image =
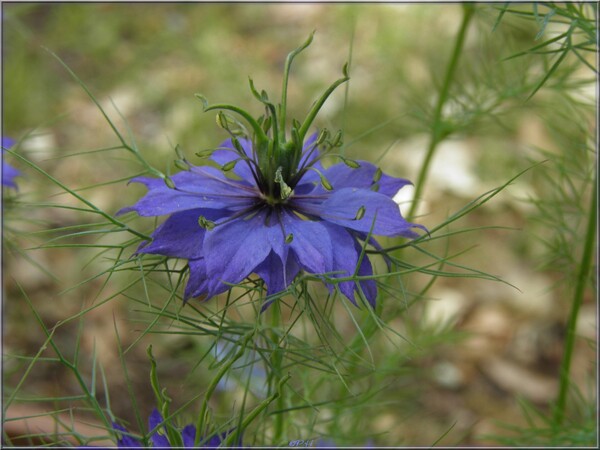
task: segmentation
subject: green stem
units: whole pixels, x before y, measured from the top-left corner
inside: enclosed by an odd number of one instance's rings
[[[112,429],[111,425],[103,411],[96,397],[96,393],[91,391],[83,379],[77,367],[76,363],[72,363],[67,360],[54,341],[54,331],[60,326],[60,322],[55,325],[51,331],[46,326],[43,320],[33,305],[30,299],[26,294],[21,285],[17,283],[19,289],[43,331],[46,336],[45,347],[49,344],[52,348],[63,366],[73,373],[86,399],[104,423],[107,429]],[[3,412],[7,411],[3,408]]]
[[[241,358],[250,340],[253,336],[253,332],[248,332],[246,336],[242,340],[240,347],[234,356],[226,363],[221,367],[216,376],[212,379],[204,397],[196,426],[197,432],[194,445],[197,447],[205,433],[204,429],[206,416],[208,408],[208,403],[219,382],[230,369],[237,360]]]
[[[284,69],[284,74],[282,86],[282,90],[280,110],[280,119],[279,124],[280,128],[279,132],[282,142],[286,141],[285,131],[286,124],[287,92],[289,74],[293,60],[297,55],[309,46],[312,42],[315,31],[313,31],[305,42],[299,47],[287,55],[286,61]]]
[[[298,131],[301,143],[303,142],[309,128],[316,117],[319,111],[325,102],[337,87],[342,84],[348,81],[349,77],[347,71],[347,63],[343,69],[344,76],[332,84],[322,95],[314,104],[312,108],[309,112],[305,120]]]
[[[76,198],[90,208],[89,210],[83,208],[83,211],[98,214],[123,230],[131,233],[145,240],[150,240],[151,237],[130,228],[124,223],[118,220],[111,215],[98,208],[92,203],[63,184],[57,179],[53,177],[35,164],[31,162],[26,158],[17,153],[7,150],[5,151],[10,153],[24,163],[47,178],[53,183]]]
[[[443,107],[447,100],[457,64],[464,45],[467,28],[475,10],[473,4],[463,4],[463,19],[456,40],[455,46],[449,62],[436,106],[434,111],[432,132],[431,139],[427,152],[415,185],[415,190],[414,199],[407,217],[409,221],[413,219],[415,214],[422,191],[426,181],[432,159],[438,144],[442,141],[445,136],[443,127],[442,116]]]
[[[559,392],[554,411],[554,421],[557,425],[561,424],[564,420],[569,383],[569,376],[576,335],[576,325],[579,312],[583,299],[593,258],[594,243],[596,235],[597,209],[597,198],[598,188],[596,174],[592,190],[592,194],[590,204],[590,210],[585,238],[585,245],[579,269],[575,291],[567,326],[567,332],[563,358],[561,366]]]
[[[275,385],[275,379],[282,379],[282,349],[280,349],[279,338],[277,331],[280,325],[281,311],[279,303],[275,302],[272,306],[272,310],[273,314],[271,323],[272,327],[271,337],[273,346],[272,361],[273,372],[271,378],[271,384],[276,391],[280,390]],[[275,418],[274,435],[273,441],[275,445],[279,445],[284,434],[284,414],[277,414]],[[277,402],[277,410],[285,410],[285,399],[283,395],[276,396]]]

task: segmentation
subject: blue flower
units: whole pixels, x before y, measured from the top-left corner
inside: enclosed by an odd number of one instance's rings
[[[10,148],[14,143],[13,139],[2,137],[2,142],[1,144],[3,149],[2,164],[2,185],[10,187],[17,189],[17,186],[14,180],[15,177],[20,176],[20,171],[10,165],[4,161],[4,149]]]
[[[228,177],[220,170],[205,166],[194,166],[171,177],[176,188],[170,188],[160,179],[142,177],[131,180],[144,184],[150,190],[139,202],[119,212],[135,211],[142,216],[171,215],[152,235],[152,240],[137,252],[188,259],[190,274],[184,298],[203,296],[210,298],[229,289],[255,272],[266,282],[268,296],[286,289],[301,270],[314,274],[328,274],[332,277],[348,277],[354,275],[362,249],[362,243],[370,235],[417,237],[412,228],[421,226],[409,223],[402,217],[398,206],[392,199],[399,189],[411,183],[406,180],[385,175],[369,162],[360,161],[358,169],[339,163],[326,169],[318,161],[312,164],[312,171],[310,158],[318,159],[314,135],[305,144],[296,181],[287,185],[292,190],[285,199],[270,199],[261,183],[252,145],[248,139],[238,139],[248,158],[232,169],[239,179]],[[338,284],[340,291],[354,302],[358,286],[373,305],[377,294],[376,282],[372,280],[362,280],[357,284],[353,281],[343,281]],[[211,159],[224,166],[240,157],[229,139],[212,154]],[[374,274],[368,257],[364,255],[358,268],[358,275],[366,276]],[[326,179],[327,189],[321,182]]]
[[[156,448],[171,448],[172,446],[168,439],[165,426],[159,426],[165,421],[157,409],[154,409],[149,418],[149,430],[157,429],[150,437],[152,446]],[[140,448],[143,446],[141,442],[131,436],[125,428],[113,422],[113,428],[117,431],[121,433],[121,436],[117,441],[118,448]],[[195,448],[196,428],[192,424],[186,426],[181,430],[180,435],[184,448]],[[229,432],[216,434],[211,437],[204,443],[203,448],[210,448],[219,447],[221,444],[232,431],[231,429]],[[231,445],[241,447],[241,435],[238,442]]]
[[[140,177],[131,180],[147,187],[148,193],[133,206],[122,209],[119,213],[134,211],[141,216],[169,216],[163,224],[153,232],[151,242],[143,243],[137,252],[187,259],[190,272],[184,295],[185,300],[194,297],[210,298],[226,291],[255,272],[267,285],[266,308],[277,294],[287,289],[301,271],[322,277],[331,292],[334,288],[333,278],[346,278],[335,283],[343,294],[356,304],[356,294],[361,292],[373,306],[378,292],[374,279],[348,280],[354,276],[367,277],[373,274],[371,263],[363,251],[364,243],[380,247],[370,235],[416,237],[415,227],[425,228],[405,221],[392,197],[410,181],[383,174],[380,169],[365,161],[353,161],[332,152],[341,145],[341,131],[332,136],[326,129],[307,137],[307,132],[319,109],[333,90],[348,79],[346,66],[343,78],[336,81],[316,102],[303,123],[293,120],[290,139],[286,138],[285,107],[287,76],[292,57],[311,43],[312,37],[298,50],[287,59],[282,100],[276,108],[269,100],[266,92],[258,93],[250,80],[250,87],[256,98],[266,106],[267,113],[256,120],[241,108],[224,104],[209,106],[205,98],[200,95],[205,111],[215,109],[231,111],[241,116],[252,128],[251,136],[235,118],[219,110],[217,121],[232,137],[206,155],[220,167],[194,166],[182,158],[178,165],[187,169],[167,179]],[[325,155],[337,156],[342,162],[326,168],[321,162]]]

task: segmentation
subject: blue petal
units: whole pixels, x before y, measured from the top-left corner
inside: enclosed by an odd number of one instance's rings
[[[258,195],[256,189],[243,182],[226,178],[220,170],[210,167],[192,167],[190,171],[184,171],[170,177],[177,188],[171,190],[162,179],[143,177],[134,178],[130,182],[138,182],[148,186],[149,192],[134,205],[120,210],[116,215],[135,210],[140,216],[158,216],[186,210],[202,208],[211,209],[238,209],[250,206],[256,201]]]
[[[213,448],[218,447],[221,445],[222,441],[221,436],[217,435],[211,436],[207,442],[205,444],[204,448]],[[224,434],[223,439],[227,438]]]
[[[8,164],[2,161],[2,185],[8,186],[17,189],[16,183],[13,179],[20,175],[20,171]]]
[[[377,284],[374,279],[360,280],[359,284],[363,294],[372,307],[375,307],[377,294]],[[358,271],[358,275],[362,277],[365,276],[369,276],[373,275],[373,271],[371,263],[368,257],[364,255],[360,266]],[[358,252],[362,251],[362,247],[356,242],[357,250]],[[358,291],[358,287],[356,290]]]
[[[154,408],[151,413],[148,420],[149,426],[151,430],[162,424],[164,421],[164,419],[160,413],[156,408]]]
[[[195,426],[191,425],[186,425],[182,431],[182,433],[183,443],[185,448],[194,448],[195,441],[196,435],[196,430]]]
[[[385,195],[389,197],[394,197],[402,187],[413,184],[408,180],[389,176],[384,173],[381,174],[381,177],[377,183],[373,180],[378,167],[366,161],[357,161],[360,165],[358,169],[353,169],[342,163],[334,165],[325,171],[325,175],[335,189],[339,189],[347,187],[370,188],[377,186],[377,192]]]
[[[199,225],[199,217],[202,216],[209,220],[214,221],[222,217],[222,212],[215,210],[206,210],[194,209],[173,214],[161,225],[152,233],[152,241],[138,250],[138,253],[158,254],[173,257],[189,259],[196,259],[202,257],[202,245],[205,233],[205,229]]]
[[[328,195],[318,196],[295,196],[293,202],[300,212],[321,217],[323,220],[341,225],[347,228],[366,233],[372,229],[375,235],[414,237],[418,237],[417,233],[411,230],[413,227],[425,228],[420,225],[409,223],[402,217],[398,205],[390,198],[385,195],[367,189],[351,188],[343,188]],[[364,212],[361,218],[359,213],[363,208]]]
[[[18,188],[14,180],[15,177],[20,176],[20,171],[13,167],[9,164],[4,161],[4,149],[8,149],[14,145],[14,140],[10,138],[2,137],[2,142],[1,144],[3,149],[2,152],[2,170],[1,177],[2,185],[8,186],[16,189]]]
[[[211,154],[210,158],[218,164],[222,166],[232,161],[240,159],[240,156],[233,145],[231,139],[229,139],[224,142]],[[243,179],[254,184],[254,177],[249,165],[249,163],[243,160],[239,160],[233,169],[234,173]],[[246,155],[249,159],[253,159],[252,150],[252,143],[250,140],[243,138],[238,138],[239,141]]]
[[[153,447],[170,448],[171,446],[166,436],[161,435],[157,432],[152,434],[151,439],[152,445]]]
[[[382,173],[380,179],[375,183],[374,178],[378,167],[366,161],[356,161],[360,164],[360,168],[352,168],[343,163],[336,164],[322,171],[323,175],[329,182],[335,190],[349,187],[371,189],[376,191],[389,197],[394,197],[401,188],[412,183],[408,180],[401,178],[392,177]],[[318,183],[312,194],[328,192]],[[315,176],[302,177],[302,184],[306,181],[315,181]]]
[[[159,411],[155,407],[149,417],[149,429],[152,430],[159,426],[151,436],[153,447],[171,447],[168,440],[166,436],[159,434],[159,431],[165,431],[165,427],[160,425],[165,421]]]
[[[288,257],[284,267],[284,265],[279,257],[272,251],[267,258],[254,270],[265,282],[267,286],[267,297],[278,293],[286,289],[291,283],[298,273],[300,269],[294,257],[292,256]]]
[[[320,274],[330,272],[332,268],[333,258],[333,253],[332,244],[327,231],[324,225],[318,222],[309,220],[304,220],[291,212],[285,212],[282,217],[282,223],[286,236],[292,235],[293,237],[289,245],[296,256],[301,267],[308,272]]]
[[[15,142],[13,139],[6,137],[2,137],[1,140],[1,147],[7,149],[13,146]]]
[[[189,260],[188,264],[190,272],[184,295],[184,301],[186,301],[190,298],[204,295],[208,295],[208,284],[209,280],[207,276],[206,267],[206,262],[204,258],[199,258],[201,259]],[[227,290],[228,286],[224,286],[223,291]]]
[[[262,211],[249,218],[239,218],[217,226],[212,230],[205,233],[204,245],[207,275],[209,279],[209,297],[228,288],[227,284],[237,284],[253,272],[256,267],[267,258],[273,247],[273,243],[283,242],[283,236],[281,230],[277,225],[277,221],[266,212]]]
[[[300,160],[299,167],[303,167],[305,164],[309,163],[316,158],[320,156],[320,152],[318,147],[315,147],[315,143],[319,133],[316,132],[309,136],[306,140],[303,145],[302,155]]]
[[[302,153],[298,168],[300,171],[308,167],[312,167],[322,173],[325,170],[319,159],[320,155],[319,147],[313,147],[318,136],[318,133],[313,133],[304,143]],[[313,190],[320,182],[320,178],[318,174],[315,170],[309,170],[304,173],[299,183],[293,190],[298,193],[307,193]]]
[[[345,278],[353,276],[356,270],[362,250],[362,246],[358,242],[354,236],[342,227],[332,224],[326,224],[327,229],[334,249],[333,272],[330,277],[337,278]],[[341,292],[356,305],[355,294],[359,289],[355,281],[344,281],[337,284]],[[362,280],[359,283],[367,299],[373,304],[377,294],[377,288],[376,283],[372,280]],[[365,253],[361,261],[361,265],[357,271],[357,275],[372,275],[372,268],[369,260]],[[328,283],[328,287],[332,288],[332,284]]]
[[[121,434],[121,438],[117,438],[117,444],[118,448],[141,448],[142,444],[136,439],[126,434]],[[128,433],[127,429],[115,423],[112,424],[114,429],[122,433]]]
[[[368,244],[372,246],[379,251],[383,258],[389,270],[391,270],[392,265],[392,261],[388,255],[383,251],[383,248],[376,239],[371,235],[368,240]],[[367,241],[368,234],[366,233],[354,232],[354,233],[360,240]]]
[[[332,245],[335,250],[333,253],[333,272],[330,276],[334,278],[346,278],[354,275],[358,261],[360,250],[356,251],[356,240],[343,227],[332,224],[327,224],[326,227],[330,237]],[[354,295],[355,283],[352,281],[345,281],[338,284],[340,291],[354,303]],[[333,285],[328,284],[330,288]]]
[[[231,434],[235,432],[235,427],[222,433],[218,433],[210,437],[206,443],[204,448],[214,448],[219,447],[226,438]],[[235,441],[229,444],[232,447],[240,447],[242,443],[243,436],[240,434],[237,441]]]

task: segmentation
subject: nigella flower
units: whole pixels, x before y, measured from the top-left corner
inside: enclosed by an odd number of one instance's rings
[[[4,161],[4,149],[10,148],[14,143],[13,139],[2,137],[2,175],[2,185],[10,187],[17,189],[17,186],[14,180],[16,176],[20,176],[20,171],[13,167],[9,164]]]
[[[226,291],[255,272],[266,283],[268,299],[287,288],[301,271],[321,276],[332,291],[335,283],[344,295],[356,303],[356,294],[361,292],[372,305],[378,293],[375,280],[362,278],[359,282],[354,276],[367,277],[374,273],[363,247],[366,243],[379,247],[371,235],[417,237],[414,228],[423,226],[406,222],[392,197],[410,181],[389,176],[368,162],[350,160],[338,155],[342,162],[325,168],[322,159],[341,146],[341,131],[332,136],[326,129],[307,137],[311,124],[322,105],[335,88],[349,79],[344,66],[344,77],[336,81],[316,102],[303,123],[293,119],[290,140],[286,136],[286,92],[289,69],[294,56],[310,44],[312,36],[303,46],[291,53],[286,62],[281,104],[274,106],[264,91],[258,93],[250,79],[250,86],[256,98],[265,105],[267,113],[256,120],[241,108],[225,104],[209,105],[201,95],[205,110],[220,109],[216,121],[232,136],[216,149],[199,155],[208,157],[220,167],[194,166],[183,158],[177,162],[185,170],[165,179],[142,177],[131,180],[146,185],[148,193],[133,206],[122,209],[119,213],[134,211],[143,216],[170,216],[152,235],[152,241],[142,244],[138,252],[187,259],[190,272],[183,299],[200,296],[209,298]],[[248,133],[243,125],[222,110],[238,113],[250,126],[253,133]]]
[[[167,436],[167,430],[165,426],[161,425],[164,421],[163,417],[157,409],[154,409],[149,418],[149,430],[156,429],[156,431],[150,436],[152,447],[169,448],[178,445],[170,442]],[[113,428],[122,434],[117,441],[118,448],[142,448],[142,443],[128,434],[126,428],[114,423]],[[185,426],[179,433],[184,448],[195,448],[196,430],[195,426],[190,424]],[[203,444],[203,448],[212,448],[219,447],[222,443],[232,431],[231,429],[229,432],[216,434],[212,436]],[[241,443],[241,436],[238,442],[232,445],[240,447]]]

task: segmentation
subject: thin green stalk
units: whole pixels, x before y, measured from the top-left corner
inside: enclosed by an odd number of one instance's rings
[[[8,150],[6,151],[19,159],[19,160],[44,176],[53,183],[62,189],[67,192],[90,208],[89,210],[83,209],[83,211],[95,214],[98,214],[123,230],[131,233],[145,240],[151,239],[152,238],[131,228],[123,222],[119,221],[111,215],[100,209],[92,203],[72,190],[35,164],[19,154]]]
[[[234,356],[226,363],[221,367],[217,374],[212,380],[206,392],[201,408],[196,427],[197,432],[194,445],[197,447],[202,439],[204,432],[205,422],[208,409],[208,403],[219,382],[231,368],[235,362],[242,357],[250,340],[255,332],[251,331],[242,339],[242,344]]]
[[[288,374],[280,380],[278,384],[275,392],[270,396],[264,400],[247,415],[244,419],[240,428],[240,432],[244,430],[270,403],[275,400],[282,397],[283,387],[292,376]],[[237,440],[239,437],[239,433],[235,432],[231,432],[227,437],[222,443],[222,447],[227,447],[231,446],[233,439]],[[281,413],[277,416],[284,416]]]
[[[438,144],[442,141],[445,136],[445,132],[442,120],[442,113],[443,107],[447,100],[457,64],[461,54],[464,45],[467,29],[475,9],[473,4],[463,4],[463,19],[456,40],[455,46],[449,62],[436,106],[434,111],[431,138],[424,161],[415,184],[415,190],[414,199],[408,215],[408,221],[412,220],[417,209],[418,203],[424,186],[426,181],[432,159]]]
[[[281,316],[281,310],[279,302],[275,302],[272,306],[273,312],[271,326],[272,324],[272,329],[271,336],[272,342],[275,347],[272,354],[272,361],[273,371],[271,380],[274,386],[276,376],[279,380],[282,376],[282,358],[283,360],[282,350],[279,346],[279,339],[277,331],[279,329]],[[274,436],[273,441],[276,446],[280,442],[284,433],[284,414],[278,414],[275,418]],[[285,399],[282,394],[276,397],[277,401],[277,409],[281,410],[285,408]]]
[[[315,31],[313,31],[305,42],[299,47],[287,55],[284,71],[280,109],[280,120],[279,124],[280,128],[279,132],[282,142],[286,142],[286,127],[287,91],[290,69],[294,58],[311,44],[314,36]]]
[[[61,364],[71,372],[72,372],[75,377],[77,382],[83,393],[82,399],[84,399],[88,401],[93,409],[101,419],[107,429],[111,429],[111,425],[105,415],[96,397],[95,393],[91,392],[78,369],[77,365],[68,361],[58,347],[53,338],[53,334],[60,324],[55,325],[52,330],[48,329],[38,312],[34,307],[31,301],[21,285],[17,282],[18,287],[38,323],[46,336],[46,340],[44,346],[48,344],[51,346],[59,359]]]
[[[598,189],[596,173],[592,189],[592,194],[590,204],[590,211],[585,238],[584,250],[579,268],[576,287],[567,326],[567,331],[564,351],[560,374],[560,380],[558,398],[555,405],[554,414],[554,420],[555,424],[560,425],[564,420],[569,383],[569,376],[576,335],[575,333],[578,315],[583,299],[589,273],[592,265],[594,245],[596,234],[597,210],[597,197]]]

